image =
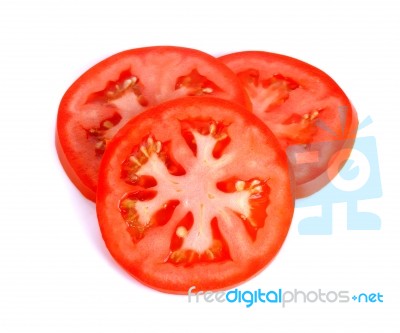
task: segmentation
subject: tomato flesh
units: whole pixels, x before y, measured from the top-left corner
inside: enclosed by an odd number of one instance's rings
[[[100,227],[107,247],[117,262],[136,278],[155,289],[173,293],[184,293],[193,285],[204,290],[225,289],[246,280],[264,268],[276,254],[283,243],[290,225],[293,212],[293,197],[289,173],[289,166],[285,153],[269,129],[245,109],[226,101],[209,97],[188,97],[159,105],[132,119],[116,136],[108,146],[101,164],[97,202],[97,209]]]
[[[147,108],[168,100],[186,96],[213,96],[226,99],[248,107],[249,103],[248,98],[239,81],[229,69],[211,56],[199,51],[177,47],[149,47],[121,52],[108,58],[94,66],[81,76],[67,91],[60,104],[57,123],[58,149],[64,167],[77,187],[91,200],[95,200],[99,164],[108,143],[120,128],[133,117]]]
[[[341,150],[348,152],[354,142],[358,124],[357,115],[348,98],[336,83],[327,74],[316,68],[299,60],[278,54],[254,51],[245,51],[224,56],[219,59],[233,70],[241,80],[247,91],[252,103],[253,111],[273,132],[277,137],[281,145],[288,153],[295,176],[296,182],[296,198],[304,197],[312,194],[319,190],[331,180],[332,173],[327,170],[338,170],[336,157]]]

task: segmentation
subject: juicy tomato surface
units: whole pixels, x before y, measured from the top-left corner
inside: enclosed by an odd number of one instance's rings
[[[103,238],[108,249],[117,262],[129,273],[144,284],[161,291],[171,293],[186,293],[191,286],[196,286],[197,290],[216,290],[229,288],[246,280],[260,271],[274,258],[284,241],[291,223],[294,206],[294,197],[287,156],[270,130],[255,116],[236,104],[212,97],[186,97],[177,100],[169,101],[141,113],[124,126],[109,144],[101,163],[96,205],[99,223]]]
[[[59,156],[65,170],[78,189],[89,199],[95,200],[99,165],[107,144],[119,129],[130,119],[147,108],[168,100],[186,96],[213,96],[229,100],[248,107],[250,106],[248,98],[239,80],[228,68],[213,57],[200,51],[180,47],[164,46],[155,46],[125,51],[107,58],[90,69],[75,81],[65,94],[60,103],[57,122],[56,145]]]
[[[223,56],[219,59],[235,72],[242,82],[247,91],[252,103],[253,112],[272,130],[287,153],[294,171],[296,183],[296,197],[300,198],[313,194],[327,184],[339,171],[344,162],[348,157],[354,142],[358,125],[357,115],[352,105],[346,95],[333,79],[317,68],[299,60],[283,55],[259,51],[244,51]]]

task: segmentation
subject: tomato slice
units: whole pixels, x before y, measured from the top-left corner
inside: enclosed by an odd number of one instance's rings
[[[354,142],[358,125],[357,115],[354,108],[345,94],[333,79],[317,68],[299,60],[282,55],[258,51],[244,51],[223,56],[219,59],[233,70],[241,80],[249,95],[253,106],[253,112],[274,132],[282,146],[287,152],[295,175],[296,183],[296,197],[301,198],[312,194],[327,184],[339,171],[343,161],[347,159]]]
[[[277,253],[284,241],[292,219],[294,200],[287,157],[273,134],[259,119],[236,104],[212,97],[188,97],[161,104],[137,116],[124,126],[109,144],[101,163],[96,205],[99,223],[104,241],[115,260],[133,276],[143,283],[158,290],[171,293],[186,293],[191,286],[195,286],[200,290],[212,290],[228,288],[249,278],[265,267]]]
[[[213,96],[230,100],[239,104],[249,107],[249,100],[240,82],[228,68],[213,57],[197,50],[175,47],[160,46],[135,49],[122,52],[107,58],[90,69],[74,82],[65,94],[60,103],[57,123],[56,146],[62,163],[70,178],[87,198],[95,200],[99,166],[101,158],[108,143],[118,130],[131,118],[145,109],[165,101],[189,95],[202,96]]]

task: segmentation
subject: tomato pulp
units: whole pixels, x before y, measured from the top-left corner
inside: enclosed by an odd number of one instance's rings
[[[210,97],[186,97],[161,104],[142,113],[126,124],[109,144],[101,163],[96,205],[100,228],[107,248],[115,259],[124,269],[141,282],[153,288],[170,293],[186,293],[190,287],[195,286],[200,290],[212,290],[225,289],[243,282],[263,269],[275,256],[283,244],[291,222],[294,206],[294,200],[287,157],[273,134],[259,119],[242,107],[224,100]]]
[[[299,60],[279,54],[257,51],[244,51],[223,56],[219,59],[235,72],[242,82],[247,91],[252,103],[253,111],[272,130],[287,153],[294,171],[296,183],[296,197],[300,198],[313,194],[327,184],[339,171],[344,161],[348,158],[355,139],[358,123],[356,112],[346,95],[333,79],[317,68]]]
[[[200,51],[179,47],[158,46],[142,48],[125,51],[114,55],[102,61],[91,68],[75,81],[62,98],[59,108],[57,123],[56,144],[61,163],[72,181],[87,198],[95,200],[100,161],[108,143],[119,129],[134,116],[147,108],[168,100],[186,96],[213,96],[229,100],[249,107],[249,100],[240,82],[228,68],[213,57]]]

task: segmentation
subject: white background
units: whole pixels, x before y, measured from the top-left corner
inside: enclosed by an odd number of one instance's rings
[[[78,1],[34,1],[2,0],[0,6],[0,237],[0,332],[153,332],[256,331],[285,332],[400,332],[399,300],[400,259],[399,182],[399,106],[400,12],[396,1],[208,1]],[[379,214],[382,220],[382,230],[347,232],[342,206],[337,207],[332,236],[301,236],[298,232],[298,211],[285,245],[275,261],[257,277],[240,286],[240,290],[267,289],[343,290],[384,293],[384,304],[292,304],[283,310],[279,305],[257,304],[247,310],[243,304],[188,304],[185,297],[158,293],[137,283],[115,264],[104,247],[97,225],[94,205],[82,197],[66,177],[58,161],[54,146],[54,133],[58,104],[65,90],[83,71],[105,57],[122,50],[149,45],[177,45],[196,48],[215,55],[249,49],[257,49],[286,54],[309,62],[329,73],[344,89],[358,110],[360,121],[370,114],[374,122],[363,134],[377,137],[384,197],[363,204],[370,210]]]

